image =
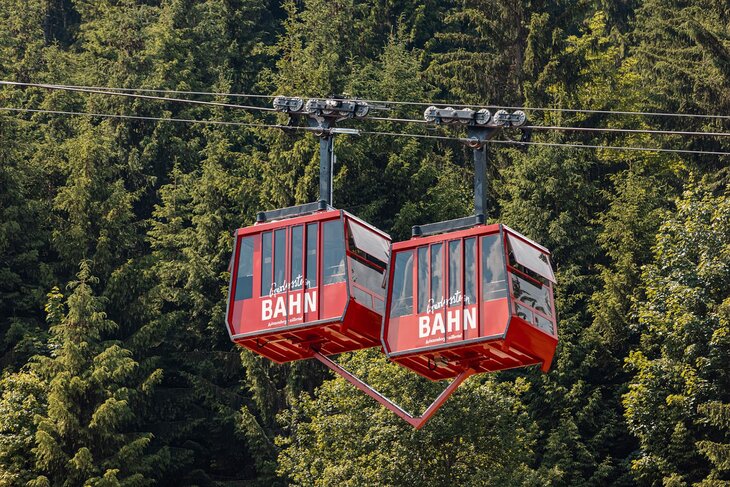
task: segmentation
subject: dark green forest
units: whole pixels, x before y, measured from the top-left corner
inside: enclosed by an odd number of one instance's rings
[[[274,486],[293,485],[484,486],[719,486],[730,482],[730,157],[702,152],[730,152],[728,137],[604,132],[534,131],[532,142],[692,150],[699,153],[625,151],[534,145],[488,144],[489,220],[503,222],[548,247],[553,252],[560,343],[549,374],[535,367],[470,377],[422,431],[413,428],[313,360],[277,365],[231,344],[224,324],[232,231],[254,223],[256,212],[318,199],[319,141],[309,133],[239,125],[218,125],[0,111],[0,486]],[[725,0],[513,0],[376,1],[326,0],[1,0],[0,5],[0,80],[30,83],[310,97],[341,93],[366,99],[479,105],[599,110],[591,113],[525,109],[531,124],[730,133],[730,4]],[[472,152],[459,141],[371,135],[337,137],[333,203],[390,233],[395,241],[408,239],[412,225],[466,216],[472,212]],[[250,123],[286,123],[280,116],[221,107],[25,87],[0,87],[0,107]],[[376,349],[337,357],[345,366],[412,411],[421,411],[443,387],[390,363]],[[357,126],[373,131],[424,133],[425,127],[367,120]],[[387,117],[422,118],[423,106],[396,104]],[[200,100],[269,106],[270,99],[200,96]],[[621,114],[616,111],[722,115],[716,118]]]

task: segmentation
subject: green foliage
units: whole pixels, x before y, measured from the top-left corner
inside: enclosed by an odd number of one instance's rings
[[[305,132],[0,111],[0,485],[352,485],[721,485],[728,480],[728,309],[727,158],[534,147],[518,150],[489,145],[489,219],[505,222],[550,248],[556,268],[560,342],[552,372],[516,371],[470,378],[423,430],[417,432],[311,360],[279,366],[232,345],[223,326],[232,230],[252,223],[255,212],[317,199],[318,140]],[[365,99],[591,109],[727,114],[730,108],[730,13],[724,0],[499,2],[492,0],[359,2],[313,0],[273,2],[258,0],[5,0],[0,3],[0,79],[134,88],[320,96],[341,92]],[[333,203],[390,232],[396,241],[409,238],[411,225],[465,216],[471,212],[471,150],[457,142],[367,134],[359,137],[337,135]],[[191,119],[288,123],[282,115],[120,97],[5,87],[0,92],[1,106]],[[340,357],[344,363],[411,411],[420,411],[444,386],[420,381],[372,351]],[[728,131],[725,120],[528,110],[531,124],[619,128]],[[728,151],[724,138],[534,131],[533,142],[651,146]],[[461,129],[379,121],[340,123],[368,131],[458,135]],[[382,117],[421,118],[424,105],[391,104]],[[269,100],[220,96],[199,99],[259,105]]]
[[[647,300],[639,306],[639,319],[642,326],[641,349],[631,353],[627,363],[635,372],[624,400],[629,428],[640,440],[641,456],[634,461],[633,467],[640,481],[647,483],[666,481],[699,482],[710,475],[710,469],[702,454],[712,452],[708,456],[718,468],[711,474],[714,479],[723,471],[723,461],[720,452],[705,429],[698,408],[717,420],[717,402],[728,402],[728,349],[723,337],[727,332],[727,303],[730,286],[730,264],[728,250],[730,239],[730,201],[726,195],[714,196],[700,183],[685,193],[677,203],[676,213],[667,216],[659,231],[654,249],[654,263],[645,267],[642,277],[646,283]],[[727,428],[721,422],[716,425],[725,430],[721,437],[726,436]]]
[[[703,482],[706,484],[711,485],[713,481],[717,480],[730,469],[730,444],[708,440],[702,440],[697,442],[697,447],[699,451],[709,458],[713,466],[713,470],[709,476]],[[706,417],[708,423],[717,428],[722,432],[720,436],[726,442],[730,431],[730,405],[714,401],[703,404],[698,407],[698,412]]]
[[[528,478],[531,472],[525,463],[530,458],[534,426],[529,420],[519,399],[529,386],[519,379],[513,386],[474,378],[465,383],[434,418],[422,430],[417,431],[347,383],[343,378],[324,382],[312,398],[306,393],[293,400],[291,409],[281,413],[280,418],[287,434],[276,439],[282,450],[279,457],[280,472],[291,478],[295,485],[442,485],[453,484],[468,485],[505,483],[516,486],[520,478]],[[405,409],[415,412],[424,409],[444,385],[414,378],[411,373],[371,352],[360,352],[343,359],[343,366],[389,397],[396,398]]]
[[[0,387],[3,392],[0,398],[0,486],[6,487],[23,484],[32,478],[33,465],[30,453],[35,445],[35,435],[36,429],[33,418],[44,411],[46,407],[46,383],[31,369],[4,376],[0,383]]]
[[[83,261],[76,281],[69,283],[70,294],[66,300],[56,287],[50,294],[46,308],[50,329],[50,356],[38,356],[23,370],[4,379],[2,409],[17,407],[3,415],[4,424],[2,429],[4,465],[3,478],[10,484],[26,479],[30,485],[103,485],[110,476],[119,477],[119,485],[149,485],[157,456],[146,451],[152,435],[136,430],[139,419],[136,410],[137,403],[145,398],[140,383],[146,379],[138,373],[138,365],[129,351],[116,342],[104,339],[117,328],[104,312],[104,299],[96,296],[91,287],[99,282],[91,273],[90,262]],[[33,455],[29,458],[19,455],[18,450],[24,448]]]

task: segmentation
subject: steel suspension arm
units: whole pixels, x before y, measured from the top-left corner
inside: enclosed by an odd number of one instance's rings
[[[472,369],[467,369],[461,372],[446,388],[423,413],[421,416],[415,417],[338,364],[329,358],[316,351],[312,353],[314,357],[336,373],[361,390],[417,429],[422,428],[426,423],[446,401],[461,383],[474,373]]]

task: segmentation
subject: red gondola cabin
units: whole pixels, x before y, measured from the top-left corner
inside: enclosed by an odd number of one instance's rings
[[[541,363],[543,372],[549,369],[557,343],[556,317],[553,296],[554,275],[550,263],[548,250],[504,225],[494,224],[425,237],[415,237],[408,241],[395,243],[392,248],[388,294],[382,337],[384,350],[390,359],[428,378],[436,380],[454,377],[467,367],[477,372],[488,372]]]
[[[273,221],[266,221],[235,231],[226,321],[229,333],[233,341],[261,355],[280,363],[312,357],[312,349],[326,356],[380,345],[380,334],[384,302],[384,275],[390,252],[390,236],[348,213],[329,207],[325,210]]]

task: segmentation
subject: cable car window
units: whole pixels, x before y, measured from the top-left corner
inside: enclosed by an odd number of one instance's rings
[[[383,281],[383,273],[368,266],[353,258],[348,258],[351,272],[350,280],[355,283],[367,289],[372,293],[383,296],[384,292],[382,285]]]
[[[390,316],[395,317],[413,314],[413,251],[408,251],[396,254],[394,271],[393,275],[392,306]]]
[[[285,284],[286,278],[286,229],[279,229],[274,232],[274,278],[273,287],[284,290],[286,289],[281,287]]]
[[[423,313],[427,311],[428,301],[429,277],[428,252],[428,247],[423,247],[418,248],[418,313]]]
[[[308,288],[317,286],[317,243],[318,223],[312,223],[307,225],[307,239],[306,262],[306,285]]]
[[[449,241],[449,277],[449,293],[448,306],[461,306],[463,297],[462,294],[462,286],[461,271],[462,265],[461,244],[461,240]]]
[[[509,244],[516,262],[533,272],[554,283],[556,280],[547,255],[513,235],[507,234]]]
[[[531,310],[526,307],[522,306],[519,304],[515,304],[516,310],[516,315],[521,318],[529,322],[529,323],[533,323],[533,318],[534,314]]]
[[[442,300],[444,295],[443,262],[443,252],[442,250],[443,244],[440,243],[431,245],[431,304],[432,306]]]
[[[360,289],[356,287],[352,287],[350,290],[354,299],[361,304],[369,309],[373,309],[373,301],[371,295]]]
[[[476,259],[476,238],[469,238],[464,241],[464,279],[465,283],[464,296],[464,304],[476,303],[476,270],[477,266]]]
[[[374,306],[374,310],[381,315],[385,314],[384,313],[384,309],[385,305],[384,300],[374,296],[373,298]]]
[[[235,288],[235,300],[240,300],[252,298],[253,293],[253,259],[254,237],[246,237],[241,239],[239,255],[239,263]]]
[[[303,270],[303,227],[301,225],[292,227],[291,240],[291,289],[295,290],[302,289],[304,278],[302,274]]]
[[[323,284],[330,284],[345,281],[345,259],[344,236],[344,230],[341,220],[334,220],[323,223]]]
[[[484,236],[481,240],[482,246],[482,299],[486,301],[503,298],[507,297],[507,287],[505,271],[504,252],[500,236],[499,234]]]
[[[535,321],[535,325],[540,329],[552,335],[554,331],[552,322],[542,317],[537,313],[534,315]]]
[[[379,235],[373,231],[349,219],[348,224],[349,232],[356,248],[374,258],[381,267],[385,267],[385,263],[387,263],[389,259],[390,248],[388,240]]]
[[[552,316],[552,310],[550,304],[549,288],[546,286],[539,287],[520,277],[513,274],[512,279],[513,294],[516,300],[520,301],[533,308],[549,316]]]
[[[272,232],[264,232],[262,235],[262,266],[261,295],[264,296],[269,295],[272,291]]]

